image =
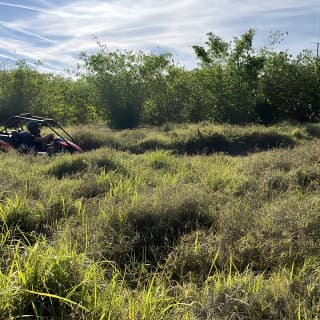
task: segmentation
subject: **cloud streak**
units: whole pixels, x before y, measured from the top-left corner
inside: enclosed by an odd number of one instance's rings
[[[47,38],[33,32],[28,31],[18,26],[13,23],[1,22],[0,20],[0,27],[3,27],[9,30],[12,30],[17,33],[23,34],[32,38],[51,43],[56,43],[56,41],[51,40]]]
[[[13,8],[20,9],[28,10],[41,13],[50,14],[56,14],[52,11],[51,11],[35,7],[22,5],[9,3],[5,2],[0,2],[0,6],[4,6]]]
[[[181,64],[191,67],[195,65],[191,45],[205,42],[205,34],[210,31],[214,32],[228,40],[252,27],[258,27],[258,40],[264,36],[270,31],[276,29],[288,31],[293,34],[300,28],[299,24],[311,24],[310,18],[319,6],[318,0],[305,0],[302,7],[300,0],[289,0],[277,1],[273,0],[262,2],[255,0],[226,0],[222,1],[212,0],[164,0],[160,2],[155,0],[143,0],[135,2],[127,0],[110,1],[96,0],[89,1],[71,0],[52,5],[52,2],[37,0],[35,5],[14,4],[0,1],[0,6],[29,12],[16,18],[12,17],[11,22],[0,22],[0,33],[1,26],[11,30],[10,38],[5,38],[5,43],[14,47],[13,57],[32,59],[39,59],[56,69],[75,66],[78,54],[82,51],[92,52],[98,49],[93,34],[110,49],[151,50],[156,51],[169,50],[176,55]],[[306,44],[309,38],[314,40],[315,35],[306,35],[301,38],[293,38],[291,42]],[[8,49],[0,43],[0,52]]]

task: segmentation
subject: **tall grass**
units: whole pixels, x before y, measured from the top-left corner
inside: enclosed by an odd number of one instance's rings
[[[0,319],[240,319],[316,319],[320,311],[319,290],[320,286],[319,225],[320,147],[315,132],[317,125],[296,127],[288,124],[266,128],[257,126],[248,127],[218,126],[205,123],[199,125],[169,126],[161,128],[113,132],[103,129],[81,128],[87,133],[89,149],[101,148],[78,155],[63,155],[51,157],[37,157],[10,152],[0,154],[0,178],[2,182],[0,195]],[[81,139],[82,130],[77,133]]]
[[[75,138],[76,143],[82,146],[84,150],[90,150],[102,147],[108,147],[119,150],[123,150],[138,154],[154,150],[168,150],[173,151],[178,154],[209,154],[219,152],[227,153],[232,155],[245,154],[252,152],[266,150],[280,147],[285,148],[292,147],[302,142],[319,137],[320,128],[318,124],[308,124],[299,126],[287,123],[282,123],[268,127],[256,125],[239,126],[235,125],[219,125],[208,122],[203,122],[198,124],[168,125],[161,128],[142,128],[134,130],[113,131],[106,128],[71,128],[71,132]]]

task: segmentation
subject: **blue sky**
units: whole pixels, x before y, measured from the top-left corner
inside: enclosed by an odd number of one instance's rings
[[[228,41],[251,28],[255,28],[257,32],[255,45],[258,49],[266,40],[270,32],[279,30],[288,33],[279,49],[288,49],[293,55],[304,49],[316,50],[316,41],[320,41],[320,24],[319,20],[320,0],[271,0],[267,1],[249,0],[125,0],[63,0],[54,1],[40,0],[14,0],[10,1],[0,1],[0,61],[8,64],[23,59],[32,64],[38,60],[43,62],[42,71],[62,73],[66,68],[75,68],[80,52],[92,53],[98,49],[95,37],[111,50],[119,49],[140,50],[156,53],[169,51],[174,54],[175,61],[180,65],[190,69],[196,66],[196,60],[191,46],[195,44],[203,44],[206,39],[206,32],[213,32]]]

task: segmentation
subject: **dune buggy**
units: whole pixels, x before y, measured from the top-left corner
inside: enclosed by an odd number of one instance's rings
[[[73,139],[69,133],[58,123],[52,119],[37,116],[33,116],[29,113],[25,113],[20,115],[12,116],[3,123],[3,127],[0,132],[0,148],[4,150],[17,149],[19,152],[24,153],[34,152],[35,154],[40,153],[46,153],[50,155],[61,152],[78,153],[84,152],[78,145],[73,142]],[[48,144],[40,144],[31,145],[25,142],[25,138],[27,130],[27,124],[31,122],[36,122],[40,127],[45,127],[52,131],[55,136]]]

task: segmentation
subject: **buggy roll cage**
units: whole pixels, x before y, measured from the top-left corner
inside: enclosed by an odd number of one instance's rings
[[[26,113],[14,116],[11,117],[3,123],[3,128],[0,133],[3,133],[9,135],[8,129],[17,129],[24,130],[23,127],[27,122],[32,121],[37,121],[41,126],[45,126],[51,129],[55,134],[68,143],[68,141],[64,138],[57,132],[56,128],[61,130],[71,141],[75,141],[74,140],[70,134],[58,123],[52,119],[50,118],[46,118],[37,116],[33,116],[29,113]]]

